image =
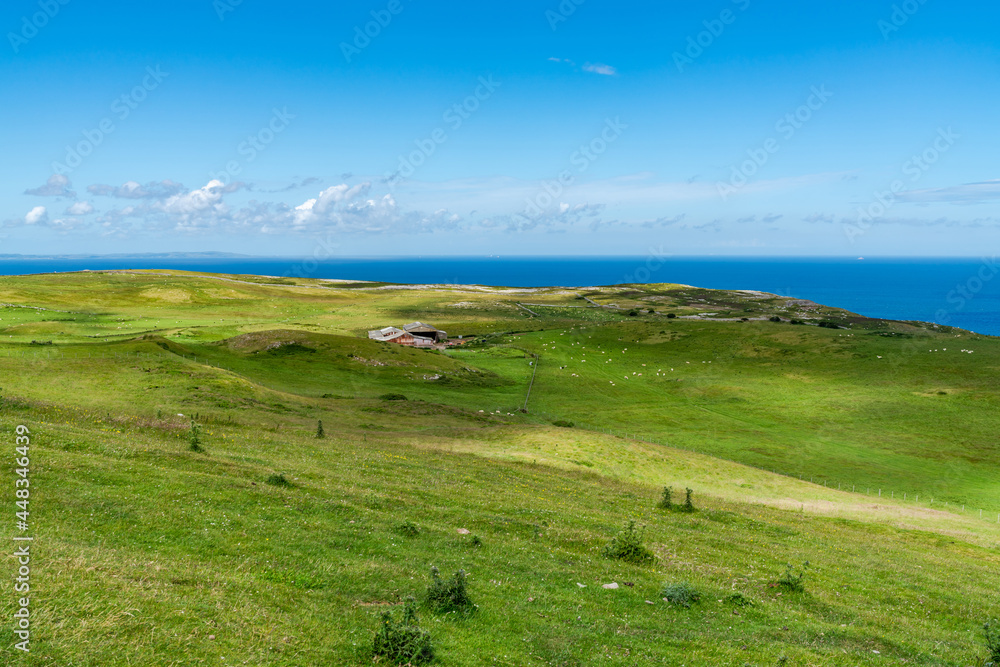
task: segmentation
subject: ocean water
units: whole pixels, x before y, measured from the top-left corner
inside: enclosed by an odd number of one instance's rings
[[[414,283],[484,284],[523,287],[548,286],[582,286],[660,282],[680,283],[710,288],[759,290],[814,301],[874,317],[937,322],[990,335],[1000,335],[1000,268],[995,259],[929,259],[725,258],[584,257],[578,258],[518,257],[488,258],[411,258],[339,259],[320,262],[291,258],[180,258],[174,259],[117,257],[93,259],[0,259],[0,275],[127,268],[172,269],[215,272]]]

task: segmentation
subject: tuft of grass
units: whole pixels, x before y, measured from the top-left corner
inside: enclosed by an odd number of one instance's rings
[[[556,420],[552,422],[554,426],[565,428],[572,428],[575,426],[574,422],[566,420]]]
[[[435,657],[429,632],[419,627],[415,599],[411,597],[406,600],[402,617],[399,621],[389,612],[383,612],[381,619],[381,624],[374,637],[372,654],[376,662],[384,658],[394,664],[416,665],[431,662]]]
[[[667,582],[661,589],[660,595],[664,600],[673,605],[681,606],[688,608],[701,599],[701,593],[690,584],[686,582],[672,583]]]
[[[656,560],[656,556],[642,544],[645,529],[637,530],[635,521],[629,520],[621,532],[615,535],[609,543],[602,549],[602,554],[606,559],[619,560],[634,564],[647,564]]]
[[[290,488],[294,486],[285,476],[284,473],[275,473],[277,474],[272,474],[266,479],[266,483],[274,486],[286,488]]]
[[[747,607],[753,605],[753,601],[749,598],[738,592],[734,592],[726,597],[723,601],[736,607]]]
[[[478,608],[472,601],[467,591],[467,576],[464,570],[457,571],[451,578],[442,579],[438,567],[432,567],[431,571],[432,581],[427,590],[427,600],[429,605],[438,612],[445,613],[454,612],[463,615],[469,615]]]
[[[415,537],[419,535],[421,531],[417,525],[411,521],[404,521],[396,526],[396,531],[402,535],[409,537]]]

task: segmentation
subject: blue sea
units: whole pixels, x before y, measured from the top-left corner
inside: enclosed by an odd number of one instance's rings
[[[809,300],[874,317],[935,322],[990,335],[1000,335],[1000,267],[993,258],[943,259],[714,258],[598,257],[558,258],[534,257],[401,258],[339,259],[320,262],[293,258],[178,258],[110,257],[89,259],[39,259],[25,258],[0,260],[0,275],[108,269],[165,269],[411,283],[483,284],[522,287],[547,286],[587,286],[626,283],[672,282],[710,288],[759,290]]]

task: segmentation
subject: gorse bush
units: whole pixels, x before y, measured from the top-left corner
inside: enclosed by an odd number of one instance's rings
[[[806,560],[801,567],[796,568],[791,564],[787,564],[785,572],[776,582],[779,586],[793,592],[800,592],[804,591],[804,586],[803,582],[806,572],[810,565]]]
[[[996,619],[991,619],[984,624],[984,638],[988,653],[985,663],[985,667],[1000,667],[1000,622]]]
[[[610,559],[623,561],[635,564],[645,564],[655,560],[655,555],[642,544],[644,530],[637,530],[634,521],[629,521],[625,526],[602,551],[603,556]]]
[[[700,600],[702,594],[687,582],[681,582],[679,583],[666,583],[663,587],[660,592],[661,597],[670,604],[681,606],[688,608],[693,604]]]
[[[672,495],[672,488],[667,486],[663,487],[661,499],[657,506],[660,508],[669,510],[673,508]]]
[[[441,579],[439,569],[433,566],[431,571],[432,581],[427,591],[427,600],[431,607],[441,613],[456,612],[462,614],[469,614],[476,610],[476,606],[472,601],[467,590],[467,576],[464,570],[459,570],[449,579]]]
[[[388,393],[380,395],[380,399],[386,401],[405,401],[408,399],[405,395],[398,393]]]
[[[406,600],[402,617],[399,621],[389,612],[383,612],[381,619],[381,625],[374,635],[373,655],[378,659],[386,659],[397,665],[415,665],[430,662],[434,657],[430,634],[418,626],[415,600],[411,597]]]

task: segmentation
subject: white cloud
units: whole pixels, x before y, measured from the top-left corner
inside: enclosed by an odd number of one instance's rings
[[[29,211],[25,216],[24,220],[25,224],[30,225],[44,224],[48,222],[48,216],[46,206],[36,206]]]
[[[1000,199],[1000,179],[935,189],[915,190],[897,194],[899,202],[916,203],[952,203],[965,204],[980,203],[991,200]]]
[[[152,182],[142,185],[135,181],[128,181],[117,187],[101,184],[89,185],[87,191],[96,196],[105,196],[126,199],[165,199],[183,192],[185,188],[182,184],[166,179],[158,182]]]
[[[94,208],[90,202],[81,201],[73,204],[66,209],[66,214],[76,216],[80,216],[87,215],[94,212]]]
[[[616,67],[601,63],[586,63],[582,69],[587,72],[608,76],[616,76],[618,73]]]
[[[38,196],[47,196],[75,198],[76,193],[69,189],[71,184],[67,176],[59,174],[53,174],[48,180],[46,184],[37,188],[24,190],[24,194]]]

